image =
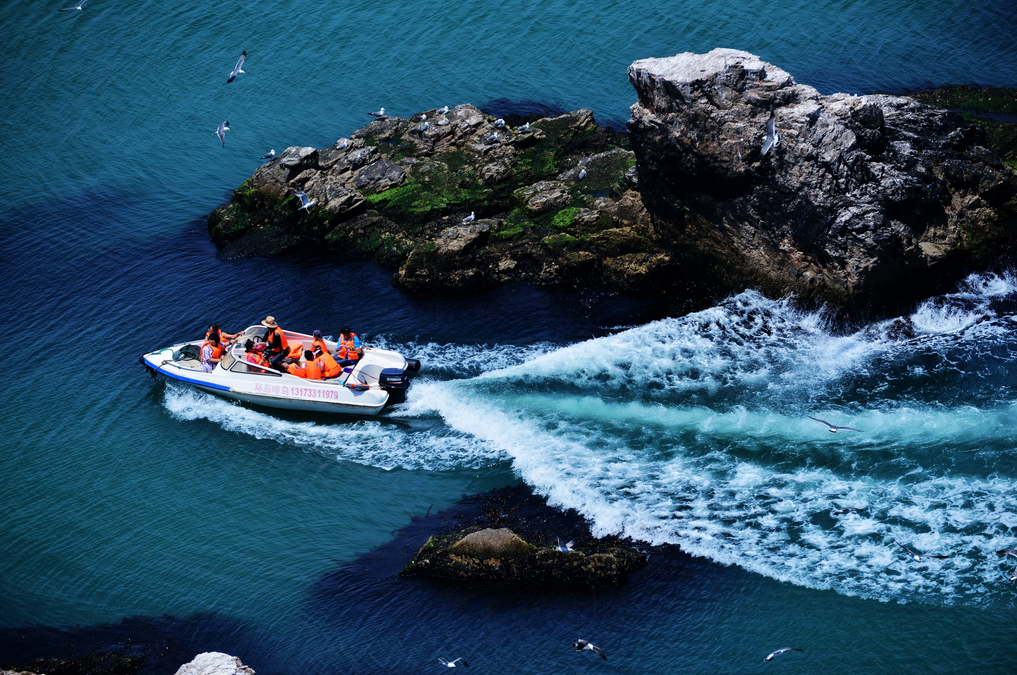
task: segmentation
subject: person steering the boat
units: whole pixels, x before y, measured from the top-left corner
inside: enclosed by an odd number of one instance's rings
[[[265,338],[266,345],[265,356],[270,362],[272,367],[278,370],[285,370],[281,361],[289,355],[289,344],[282,330],[278,325],[273,316],[268,316],[260,323],[268,329]]]
[[[338,361],[341,366],[354,365],[359,359],[361,355],[361,345],[358,336],[354,333],[352,333],[349,327],[343,327],[340,332],[339,345],[337,352]]]
[[[203,345],[201,351],[200,361],[202,369],[210,373],[220,361],[224,351],[217,334],[211,334]]]

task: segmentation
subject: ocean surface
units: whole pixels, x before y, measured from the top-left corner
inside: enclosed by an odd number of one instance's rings
[[[420,297],[391,287],[391,271],[313,251],[276,259],[225,259],[208,240],[203,219],[255,170],[269,148],[327,145],[365,125],[378,107],[403,117],[440,106],[591,108],[602,124],[622,125],[635,98],[625,70],[633,60],[725,47],[749,50],[823,92],[899,91],[944,83],[1017,87],[1017,13],[1012,1],[564,2],[177,2],[89,0],[81,11],[56,12],[72,0],[37,0],[0,5],[0,137],[5,165],[0,182],[0,312],[11,338],[0,353],[4,428],[0,465],[0,662],[132,642],[160,643],[170,655],[149,672],[170,673],[200,650],[231,652],[262,675],[437,672],[437,657],[468,659],[471,673],[754,673],[1013,672],[1017,638],[1017,559],[994,553],[1017,543],[1017,275],[977,275],[895,317],[851,325],[748,290],[684,316],[663,316],[637,299],[514,285],[471,298]],[[330,419],[245,408],[146,376],[138,354],[201,334],[210,321],[236,331],[270,314],[288,328],[334,334],[347,323],[369,343],[422,359],[407,402],[377,419]],[[596,534],[621,534],[644,546],[670,544],[625,585],[590,593],[468,590],[394,577],[398,563],[468,495],[521,486],[585,517]],[[577,637],[601,646],[609,660],[571,650]],[[227,85],[226,76],[246,48],[245,73]],[[861,430],[832,434],[809,416]],[[786,646],[804,649],[763,664],[764,655]],[[949,556],[910,561],[897,542],[921,553]],[[213,133],[224,119],[232,123],[223,148]]]

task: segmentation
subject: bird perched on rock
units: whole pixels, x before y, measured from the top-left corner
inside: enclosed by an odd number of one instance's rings
[[[344,149],[348,148],[349,144],[348,139],[344,138],[343,138],[338,141],[336,145],[337,149]]]
[[[442,657],[438,657],[438,661],[444,665],[450,668],[461,666],[469,667],[469,665],[464,659],[460,658],[450,661]]]
[[[902,548],[910,559],[916,562],[920,562],[923,558],[942,559],[946,559],[950,556],[921,554],[915,552],[902,544],[898,542],[894,541],[895,544]]]
[[[222,144],[223,149],[225,146],[225,132],[232,129],[230,129],[228,120],[220,124],[215,132]]]
[[[777,650],[771,653],[764,658],[764,662],[768,662],[780,655],[790,651],[803,651],[803,649],[786,647]]]
[[[494,133],[487,137],[486,141],[489,143],[493,143],[498,141],[499,135],[500,134]]]
[[[462,223],[465,224],[472,222],[475,220],[475,213],[471,211],[470,215],[462,219]]]
[[[430,123],[428,122],[424,122],[424,123],[420,125],[419,130],[421,133],[429,129],[430,127]]]
[[[835,433],[840,430],[861,431],[852,427],[842,426],[837,426],[823,420],[809,416],[808,418],[826,425],[831,433]]]
[[[766,127],[767,132],[764,138],[763,146],[761,152],[761,156],[765,156],[770,149],[777,147],[780,143],[780,135],[775,128],[775,114],[772,112],[767,122]]]
[[[234,68],[231,72],[228,78],[227,83],[234,81],[239,74],[246,72],[241,69],[246,59],[246,50],[244,50]]]
[[[446,105],[436,110],[436,114],[441,115],[447,114],[449,111],[449,107]]]
[[[450,124],[449,120],[445,117],[443,116],[435,123],[439,126],[446,126]]]
[[[380,119],[387,117],[385,113],[385,108],[383,107],[378,110],[379,111],[373,112],[369,112],[368,114],[373,117]]]
[[[518,129],[517,130],[521,132],[528,132],[530,129],[530,123],[528,122],[518,127]]]
[[[264,160],[273,159],[276,153],[274,149],[271,149],[271,150],[259,159]]]
[[[572,645],[578,653],[579,652],[586,650],[592,651],[599,655],[602,659],[607,660],[606,656],[603,651],[603,650],[583,639],[579,639]]]
[[[295,191],[295,195],[298,197],[301,202],[302,206],[297,210],[309,209],[313,205],[317,203],[309,199],[307,195],[303,192],[299,191]]]
[[[498,128],[503,128],[507,125],[506,124],[504,120],[505,119],[499,118],[494,121],[493,125]]]
[[[428,118],[427,114],[423,113],[421,113],[416,116],[417,121],[423,122],[427,120]]]
[[[563,544],[560,538],[557,538],[557,545],[556,549],[561,552],[572,552],[574,543],[572,540]]]
[[[586,177],[587,173],[585,169],[586,168],[582,169],[581,169],[578,175],[578,180],[582,180]]]

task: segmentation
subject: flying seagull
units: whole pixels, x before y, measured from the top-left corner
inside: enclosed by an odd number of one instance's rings
[[[922,558],[942,559],[946,559],[950,556],[938,555],[919,554],[898,542],[894,541],[894,543],[902,548],[910,559],[916,562],[921,562]]]
[[[223,148],[225,147],[225,132],[232,129],[230,129],[228,120],[220,124],[215,132],[215,133],[219,138],[222,144]]]
[[[835,433],[840,430],[861,431],[852,427],[842,426],[837,426],[823,420],[809,416],[808,418],[818,422],[820,422],[828,426],[831,433]]]
[[[859,507],[848,507],[832,511],[832,515],[842,515],[854,511],[858,511],[862,509]]]
[[[460,658],[450,661],[442,657],[438,657],[438,661],[444,665],[450,668],[458,667],[460,665],[468,667],[469,665],[464,659]]]
[[[579,639],[572,645],[578,653],[579,652],[585,650],[589,650],[596,653],[605,660],[607,660],[606,656],[601,649],[585,640]]]
[[[242,74],[246,72],[241,69],[246,59],[246,50],[244,50],[234,68],[231,72],[227,81],[227,83],[234,81],[238,74]]]
[[[1008,576],[1008,573],[1004,572],[1003,573],[1005,579],[1011,582],[1017,581],[1017,568]]]
[[[299,191],[295,191],[295,195],[301,200],[302,206],[297,210],[308,209],[317,202],[309,199],[307,195],[303,192]]]
[[[471,211],[470,215],[462,219],[462,223],[464,224],[472,222],[475,220],[475,213]]]
[[[771,653],[766,657],[764,658],[764,662],[768,662],[771,661],[778,656],[784,653],[791,651],[804,651],[803,649],[797,648],[786,647],[777,650]]]
[[[1009,555],[1017,557],[1017,549],[1008,548],[997,551],[997,555]]]
[[[450,108],[446,105],[436,110],[436,114],[443,115],[448,113]]]
[[[59,9],[58,11],[64,12],[69,11],[82,10],[84,5],[87,0],[80,0],[75,6]]]
[[[519,132],[528,132],[530,129],[530,123],[528,122],[517,128]]]
[[[573,550],[572,545],[573,547],[574,542],[570,541],[566,543],[562,543],[560,538],[557,538],[557,545],[556,550],[563,552],[572,552]]]
[[[379,111],[373,112],[369,112],[368,114],[376,118],[381,119],[387,117],[385,113],[385,108],[383,107],[378,110]]]
[[[761,156],[765,156],[770,149],[776,147],[780,144],[780,135],[775,128],[775,117],[772,111],[766,125],[767,132],[764,138],[764,143],[761,152]]]

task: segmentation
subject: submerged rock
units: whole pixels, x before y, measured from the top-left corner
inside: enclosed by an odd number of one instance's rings
[[[565,552],[550,546],[537,546],[526,541],[507,528],[498,529],[473,527],[455,534],[431,536],[399,574],[404,577],[426,577],[465,581],[544,584],[564,586],[593,587],[619,582],[646,563],[646,555],[634,550],[618,546],[596,551],[573,550]]]
[[[820,95],[813,87],[796,83],[789,73],[741,50],[717,49],[707,53],[637,61],[629,67],[629,77],[639,96],[628,125],[637,163],[640,190],[656,231],[683,263],[694,264],[717,281],[737,290],[751,284],[777,295],[790,292],[852,306],[918,298],[970,271],[982,269],[1017,240],[1017,175],[985,148],[982,130],[953,113],[897,96]],[[764,139],[771,114],[780,140],[764,153]]]

